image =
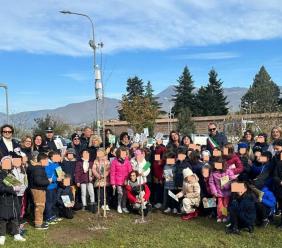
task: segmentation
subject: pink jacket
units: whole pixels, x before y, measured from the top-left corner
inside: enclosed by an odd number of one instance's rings
[[[244,167],[240,159],[237,154],[233,154],[231,158],[226,161],[228,165],[229,168],[231,165],[235,165],[235,168],[230,168],[233,172],[236,175],[241,173],[242,171],[243,173]]]
[[[124,185],[125,181],[127,180],[128,174],[132,171],[132,167],[130,162],[127,157],[124,162],[125,163],[121,163],[116,157],[112,162],[110,172],[110,179],[111,185]]]
[[[221,188],[220,178],[225,177],[223,176],[228,176],[230,181],[231,180],[236,179],[236,177],[233,172],[233,171],[228,169],[224,172],[216,171],[212,172],[209,178],[209,182],[210,188],[212,195],[216,195],[216,193],[218,197],[225,197],[230,196],[231,192],[231,185],[232,184],[228,183],[222,187]]]

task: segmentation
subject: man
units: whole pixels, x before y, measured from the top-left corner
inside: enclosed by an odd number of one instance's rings
[[[89,143],[90,137],[93,133],[92,129],[90,127],[86,126],[83,130],[83,132],[80,138],[81,144],[86,147],[90,146],[89,145]]]
[[[79,135],[77,133],[73,133],[75,134],[72,134],[71,138],[72,142],[69,144],[67,148],[71,148],[75,149],[76,155],[76,159],[80,159],[80,155],[82,150],[85,149],[87,149],[87,143],[83,143],[82,145]]]
[[[227,138],[223,133],[219,133],[217,130],[217,124],[215,123],[209,123],[208,128],[209,133],[209,137],[207,140],[207,151],[208,149],[211,153],[215,147],[222,149],[224,146],[225,145],[228,143]]]
[[[57,151],[59,152],[60,151],[57,147],[54,141],[54,133],[52,128],[50,127],[49,127],[44,131],[46,132],[45,137],[46,135],[46,142],[45,140],[46,146],[46,147],[49,151],[50,150],[57,152]]]
[[[0,158],[6,156],[10,155],[14,152],[16,148],[20,149],[20,146],[18,142],[14,139],[12,137],[14,133],[14,129],[11,125],[5,124],[0,129],[1,133],[0,144]]]

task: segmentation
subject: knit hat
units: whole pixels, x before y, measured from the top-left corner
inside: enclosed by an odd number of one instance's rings
[[[187,168],[183,170],[183,177],[184,179],[189,176],[192,176],[193,174],[192,170],[189,168]]]
[[[80,138],[78,134],[77,133],[73,133],[71,136],[71,140],[73,140],[75,138]]]
[[[272,153],[270,151],[266,151],[262,153],[262,156],[266,156],[270,162],[271,158],[272,160]]]
[[[238,143],[238,150],[240,150],[242,148],[246,148],[247,149],[248,148],[248,144],[243,142],[239,142],[241,143]]]
[[[273,142],[273,146],[282,146],[282,139],[278,139]]]
[[[257,152],[258,150],[258,152],[262,152],[262,148],[259,146],[254,146],[253,149],[253,153]]]
[[[76,153],[75,149],[72,148],[68,148],[66,152],[66,154],[71,154],[76,155]]]
[[[8,159],[12,161],[12,158],[9,156],[6,156],[2,157],[2,158],[0,162],[1,164],[4,160]]]

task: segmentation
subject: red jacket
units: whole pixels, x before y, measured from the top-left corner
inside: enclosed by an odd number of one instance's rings
[[[234,164],[236,168],[229,168],[233,171],[234,175],[237,175],[243,172],[244,168],[244,167],[240,159],[237,154],[233,154],[226,162],[227,162],[228,168],[232,165]]]
[[[155,148],[155,155],[160,155],[161,160],[160,161],[156,161],[154,157],[153,164],[153,176],[159,180],[160,181],[164,180],[163,179],[163,170],[165,163],[165,159],[164,161],[163,156],[166,151],[166,147],[161,145],[160,145]]]
[[[126,185],[127,197],[130,203],[132,204],[136,203],[137,199],[135,195],[132,192],[132,187],[130,185]],[[151,192],[150,191],[149,187],[145,184],[144,183],[145,190],[144,188],[145,193],[144,198],[143,196],[144,200],[144,201],[148,201],[150,197]]]

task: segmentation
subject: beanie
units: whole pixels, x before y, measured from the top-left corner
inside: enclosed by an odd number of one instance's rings
[[[192,176],[193,174],[192,170],[189,168],[187,168],[183,170],[183,177],[184,179],[189,176]]]

